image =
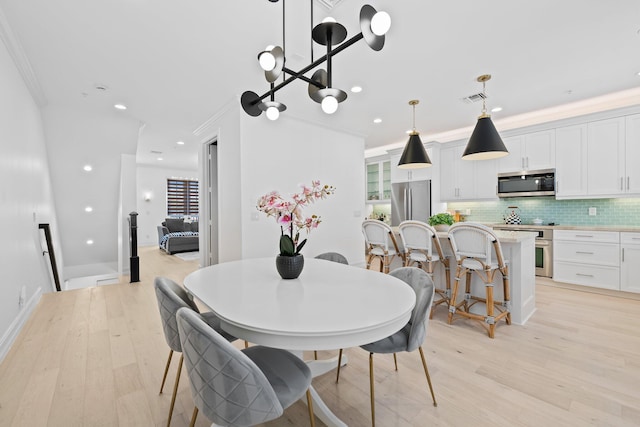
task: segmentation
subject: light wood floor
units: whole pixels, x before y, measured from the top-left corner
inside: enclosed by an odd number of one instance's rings
[[[489,339],[478,324],[462,320],[447,326],[445,308],[436,309],[424,347],[439,405],[433,408],[418,354],[398,354],[399,372],[394,372],[392,356],[376,355],[377,425],[386,426],[633,426],[640,426],[640,301],[537,285],[537,312],[525,326],[499,324],[494,341]],[[141,283],[109,285],[45,295],[0,367],[0,426],[165,426],[175,370],[175,365],[163,395],[157,394],[168,351],[162,332],[152,281],[155,276],[164,275],[178,281],[198,267],[196,262],[186,262],[160,252],[157,248],[141,248]],[[340,384],[336,385],[333,373],[314,379],[314,385],[327,404],[350,426],[370,426],[368,371],[368,354],[360,349],[348,349],[349,364],[342,370]],[[172,424],[176,427],[187,426],[193,407],[184,372]],[[297,402],[270,426],[308,426],[306,407]],[[204,416],[200,415],[197,426],[210,425]],[[335,352],[320,352],[320,356],[333,356]]]

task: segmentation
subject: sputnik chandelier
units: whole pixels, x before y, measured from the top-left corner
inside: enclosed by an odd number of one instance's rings
[[[332,114],[337,110],[339,103],[344,101],[347,97],[346,92],[332,86],[332,57],[364,38],[371,49],[378,51],[384,46],[385,36],[390,27],[390,17],[388,13],[382,11],[378,12],[371,5],[364,5],[360,11],[360,24],[361,32],[346,41],[347,31],[345,27],[331,18],[326,18],[312,29],[312,39],[317,43],[326,47],[326,54],[313,62],[313,51],[311,63],[297,72],[286,67],[286,62],[284,44],[284,23],[285,0],[282,0],[283,8],[283,47],[277,46],[269,46],[258,55],[258,61],[264,72],[266,80],[270,85],[270,89],[261,96],[252,91],[245,91],[241,97],[241,105],[245,112],[251,116],[258,117],[264,111],[268,119],[275,120],[279,117],[280,112],[286,110],[286,106],[282,103],[275,100],[275,93],[296,79],[300,79],[308,83],[308,94],[313,101],[320,103],[323,111],[328,114]],[[321,68],[315,71],[309,79],[305,74],[326,62],[326,70]],[[280,84],[276,85],[276,81],[282,74],[283,80]],[[311,0],[311,10],[313,13],[313,0]],[[268,0],[273,3],[279,0]]]

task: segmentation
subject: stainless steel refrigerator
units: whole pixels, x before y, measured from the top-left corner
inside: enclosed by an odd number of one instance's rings
[[[396,226],[405,220],[417,220],[427,222],[431,214],[431,180],[398,183],[393,183],[391,190],[391,225]]]

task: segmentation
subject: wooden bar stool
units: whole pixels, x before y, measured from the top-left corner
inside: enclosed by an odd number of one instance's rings
[[[433,275],[437,264],[441,262],[445,271],[445,288],[435,288],[435,292],[438,298],[434,298],[433,305],[434,308],[441,304],[448,306],[451,294],[450,277],[450,262],[443,250],[434,228],[426,223],[420,221],[408,220],[399,223],[399,232],[404,248],[405,261],[404,265],[408,267],[416,264],[428,273],[433,280]],[[433,310],[430,315],[432,318]]]
[[[510,303],[510,290],[508,266],[504,259],[501,247],[498,238],[492,230],[484,225],[473,223],[456,223],[450,227],[448,235],[457,263],[456,274],[449,306],[448,324],[451,324],[455,314],[484,322],[488,327],[488,334],[490,338],[494,338],[495,328],[497,322],[505,318],[506,324],[511,324]],[[481,297],[471,294],[471,280],[473,271],[481,278],[485,285],[485,296]],[[494,300],[494,289],[493,280],[497,270],[502,274],[503,292],[503,301]],[[465,293],[464,298],[457,303],[457,295],[460,279],[466,274]],[[471,313],[471,308],[478,303],[484,303],[486,307],[486,314]]]
[[[370,268],[372,260],[376,258],[380,259],[380,272],[389,273],[389,267],[396,255],[401,256],[404,264],[404,255],[399,251],[396,239],[390,226],[381,221],[377,220],[368,219],[363,221],[362,230],[365,238],[366,248],[366,269]]]

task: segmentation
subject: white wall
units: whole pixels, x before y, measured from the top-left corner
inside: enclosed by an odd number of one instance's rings
[[[47,160],[47,150],[40,111],[30,94],[6,49],[4,44],[0,42],[0,127],[0,222],[3,226],[0,248],[0,270],[2,274],[0,285],[0,360],[3,358],[30,311],[38,301],[41,292],[49,292],[53,289],[40,247],[38,223],[50,223],[59,269],[63,260],[58,239],[59,234]],[[21,288],[25,289],[26,300],[22,308],[18,305]]]
[[[304,211],[305,215],[315,214],[323,218],[320,226],[310,234],[308,242],[302,252],[308,258],[327,251],[335,251],[344,254],[352,265],[364,263],[364,241],[361,230],[361,224],[365,215],[364,160],[364,138],[340,132],[291,118],[283,114],[277,122],[270,122],[263,117],[255,118],[244,115],[242,119],[242,177],[241,181],[242,203],[239,215],[242,221],[243,258],[274,256],[278,253],[280,229],[273,218],[269,218],[256,210],[256,201],[261,195],[276,189],[284,195],[300,192],[300,184],[309,184],[316,179],[336,187],[336,193],[308,207]]]
[[[121,154],[135,155],[140,123],[115,110],[100,114],[57,107],[46,107],[43,111],[52,183],[58,209],[59,231],[65,263],[65,280],[82,275],[103,274],[99,267],[107,265],[115,271],[118,263],[118,212],[120,205]],[[91,164],[94,170],[89,173],[82,170],[84,164]],[[85,213],[85,206],[93,206],[93,212]],[[95,243],[90,246],[85,243],[91,238]]]
[[[138,216],[138,241],[140,246],[158,245],[157,231],[157,227],[167,216],[167,178],[198,179],[197,164],[192,170],[166,168],[143,165],[137,165],[137,188],[136,201]],[[151,196],[150,200],[145,201],[145,193]]]

